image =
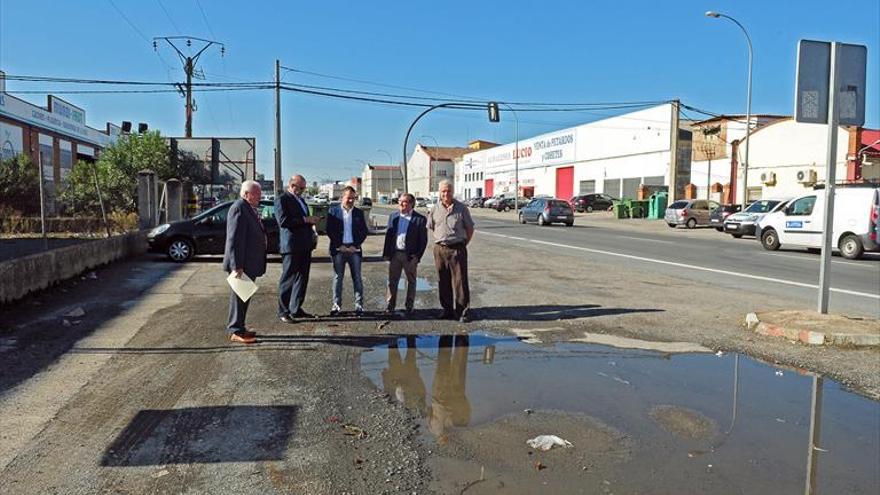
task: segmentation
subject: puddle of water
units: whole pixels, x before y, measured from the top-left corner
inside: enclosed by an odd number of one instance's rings
[[[880,479],[880,404],[847,391],[831,380],[776,368],[739,355],[678,354],[577,343],[534,346],[510,337],[476,334],[451,336],[416,336],[394,340],[360,356],[362,370],[381,388],[421,416],[427,442],[431,443],[437,491],[478,493],[876,493]],[[541,453],[527,447],[526,439],[552,433],[572,442],[574,446]]]
[[[434,288],[425,277],[416,277],[416,292],[426,291],[430,291],[434,289]],[[399,290],[398,299],[402,294],[405,299],[406,283],[406,279],[402,276],[398,285],[398,292]],[[399,291],[403,291],[402,293]]]

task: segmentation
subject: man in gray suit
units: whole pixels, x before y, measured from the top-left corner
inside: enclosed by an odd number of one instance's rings
[[[277,315],[283,323],[295,323],[295,318],[315,318],[303,309],[309,277],[312,254],[315,244],[316,233],[314,227],[321,219],[311,215],[308,206],[302,197],[308,184],[302,175],[295,175],[289,179],[287,191],[275,198],[274,213],[279,226],[279,252],[282,256],[282,271],[279,283],[279,297]]]
[[[235,201],[229,209],[227,216],[227,229],[223,265],[223,269],[228,273],[234,273],[238,279],[244,274],[253,280],[266,272],[266,260],[267,240],[266,233],[257,209],[261,198],[261,188],[258,182],[247,180],[242,183],[240,193],[241,199]],[[231,342],[250,344],[256,342],[256,332],[245,329],[245,317],[250,300],[242,301],[234,291],[230,289],[229,322],[227,328]]]

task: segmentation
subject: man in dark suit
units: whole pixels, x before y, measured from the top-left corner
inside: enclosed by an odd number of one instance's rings
[[[407,316],[412,314],[415,299],[416,289],[417,266],[427,247],[427,222],[426,217],[413,210],[414,196],[410,194],[405,194],[400,197],[398,202],[399,210],[390,215],[386,232],[383,253],[383,259],[390,261],[386,302],[386,313],[390,314],[395,311],[398,286],[402,270],[405,274],[407,283],[405,307]]]
[[[301,196],[307,186],[306,180],[300,175],[294,175],[289,181],[287,190],[276,198],[274,204],[275,217],[279,225],[279,252],[282,256],[282,272],[279,284],[278,318],[284,323],[295,323],[294,318],[314,318],[311,314],[304,311],[302,307],[306,295],[312,255],[316,233],[314,227],[320,219],[315,216],[310,216],[308,207]]]
[[[266,265],[267,236],[257,209],[261,196],[261,189],[259,183],[249,180],[242,183],[240,194],[241,198],[233,203],[227,214],[227,229],[223,265],[223,269],[228,273],[235,273],[238,279],[244,274],[253,280],[265,273]],[[248,331],[245,327],[245,319],[250,300],[246,301],[241,300],[234,291],[230,289],[229,321],[227,331],[230,335],[230,341],[248,344],[256,342],[256,332]]]
[[[345,268],[348,264],[353,281],[354,291],[355,314],[360,317],[363,313],[363,286],[361,274],[361,267],[363,254],[361,247],[368,234],[368,229],[363,211],[354,206],[354,202],[357,197],[357,193],[353,187],[347,186],[343,191],[340,205],[330,209],[327,219],[327,234],[330,241],[330,254],[333,261],[334,273],[332,316],[338,314],[341,310],[341,300]]]

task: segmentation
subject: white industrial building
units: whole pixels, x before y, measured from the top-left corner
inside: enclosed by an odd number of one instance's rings
[[[767,198],[788,198],[800,195],[810,190],[815,184],[826,183],[827,139],[828,130],[826,125],[799,123],[792,119],[787,119],[766,126],[753,132],[750,137],[748,179],[750,199]],[[847,155],[850,131],[847,127],[839,126],[837,132],[837,152],[835,160],[836,183],[844,182],[847,178]],[[740,168],[739,181],[743,173]]]
[[[456,173],[457,182],[456,193],[461,198],[506,194],[512,196],[515,188],[515,167],[519,170],[519,194],[528,197],[545,194],[567,199],[577,194],[600,192],[617,197],[635,197],[639,185],[667,186],[673,181],[679,184],[679,189],[689,182],[690,155],[690,131],[669,132],[678,120],[674,104],[670,103],[534,137],[521,138],[518,143],[510,143],[489,149],[468,153],[463,156]],[[676,160],[678,167],[670,167],[671,160]],[[519,153],[518,166],[515,157],[517,148]],[[673,158],[673,145],[676,150]]]
[[[404,189],[403,175],[400,167],[395,165],[387,165],[389,166],[367,164],[362,173],[362,196],[371,198],[373,200],[378,200],[383,196],[387,198],[397,197]]]
[[[459,147],[431,147],[417,144],[412,155],[407,160],[407,191],[417,197],[437,197],[439,183],[444,180],[454,181],[455,171],[455,163],[471,149]]]

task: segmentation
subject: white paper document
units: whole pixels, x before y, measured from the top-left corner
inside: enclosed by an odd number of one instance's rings
[[[252,295],[257,291],[257,286],[246,274],[242,273],[240,278],[236,278],[236,272],[231,272],[227,278],[228,284],[241,300],[247,302]]]

